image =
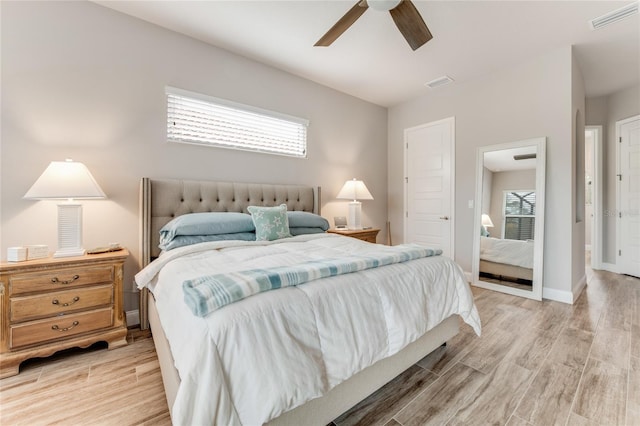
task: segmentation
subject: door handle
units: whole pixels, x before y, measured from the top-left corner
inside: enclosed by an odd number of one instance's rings
[[[447,216],[443,216],[441,217],[440,218],[440,219],[445,220],[449,220],[449,217]]]

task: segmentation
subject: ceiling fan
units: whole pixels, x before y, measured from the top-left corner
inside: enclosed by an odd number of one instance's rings
[[[376,10],[383,11],[389,11],[396,25],[410,46],[414,51],[433,38],[433,37],[415,6],[410,0],[360,0],[321,38],[318,40],[314,46],[329,46],[342,34],[370,7]]]

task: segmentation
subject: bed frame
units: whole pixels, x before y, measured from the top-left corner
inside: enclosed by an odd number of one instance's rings
[[[486,273],[498,276],[509,277],[517,279],[532,281],[533,279],[533,269],[530,268],[526,268],[514,265],[499,263],[484,260],[480,260],[479,272]]]
[[[159,254],[158,244],[160,228],[174,217],[187,213],[216,211],[247,212],[246,207],[253,205],[273,206],[286,203],[288,210],[299,210],[320,213],[321,191],[308,186],[238,183],[142,178],[140,198],[141,222],[141,254],[143,267]],[[310,401],[284,414],[268,423],[272,425],[325,425],[371,394],[458,333],[459,329],[457,316],[451,316],[400,352],[365,369],[334,388],[324,396]],[[140,314],[141,328],[146,329],[150,326],[161,369],[169,410],[172,410],[180,380],[166,337],[160,323],[153,296],[147,289],[140,292]]]

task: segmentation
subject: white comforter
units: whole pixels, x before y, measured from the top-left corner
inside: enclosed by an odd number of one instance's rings
[[[533,257],[534,241],[529,241],[505,239],[499,239],[481,236],[480,259],[497,263],[507,264],[532,269],[533,267]]]
[[[226,271],[294,264],[301,261],[365,252],[373,246],[353,238],[322,234],[300,236],[273,242],[225,242],[203,243],[174,250],[163,255],[135,277],[139,287],[148,286],[155,296],[161,322],[167,336],[181,381],[172,414],[174,425],[239,424],[258,425],[325,393],[360,370],[399,351],[452,314],[458,314],[480,334],[480,320],[468,285],[459,266],[444,256],[431,257],[311,282],[299,286],[265,292],[225,307],[202,319],[193,315],[183,300],[182,283],[185,279]]]

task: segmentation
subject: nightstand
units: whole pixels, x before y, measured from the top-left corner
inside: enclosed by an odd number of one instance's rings
[[[357,230],[350,230],[334,229],[330,229],[326,232],[347,236],[369,242],[376,243],[377,234],[379,233],[380,229],[374,228],[369,229]]]
[[[126,345],[127,328],[123,307],[123,264],[129,254],[126,249],[109,253],[74,257],[41,259],[21,262],[0,262],[0,378],[18,374],[20,363],[30,358],[48,356],[60,350],[75,347],[86,347],[98,341],[107,341],[109,349]]]

